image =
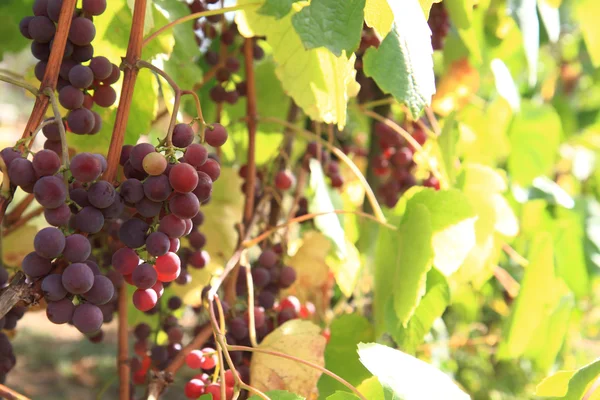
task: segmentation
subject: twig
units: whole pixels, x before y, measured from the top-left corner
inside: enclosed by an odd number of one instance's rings
[[[110,182],[115,180],[131,106],[135,84],[139,70],[134,66],[141,55],[146,8],[147,4],[146,0],[135,0],[132,22],[126,55],[124,62],[125,68],[122,89],[108,152],[107,169],[102,178]],[[124,283],[119,291],[118,312],[118,349],[117,366],[119,373],[119,400],[130,400],[130,366],[128,360],[129,353],[128,344],[128,326],[127,321],[128,299],[126,286]]]
[[[203,115],[201,104],[199,97],[194,91],[188,90],[182,90],[181,95],[189,95],[193,97],[196,109],[197,115],[197,120],[199,120],[201,124],[201,128],[203,129],[207,125]],[[202,130],[201,134],[203,137],[204,133]]]
[[[0,384],[0,396],[6,399],[7,400],[30,400],[29,398],[13,390],[2,384]]]
[[[57,122],[55,118],[52,118],[45,120],[36,128],[28,139],[29,141],[29,147],[30,149],[32,145],[36,138],[38,133],[46,126],[53,124]]]
[[[441,135],[441,130],[439,124],[431,107],[429,106],[425,108],[425,113],[432,128],[436,135],[437,136]]]
[[[396,103],[396,100],[392,97],[384,97],[384,98],[371,101],[358,104],[358,107],[364,109],[373,108],[378,107],[384,105],[388,105]]]
[[[34,303],[37,299],[37,294],[32,293],[30,285],[26,283],[26,277],[23,272],[19,271],[15,275],[7,288],[4,289],[0,295],[0,318],[3,318],[18,302],[22,300],[29,304]]]
[[[295,218],[291,218],[286,222],[265,231],[254,239],[245,241],[242,243],[244,247],[249,248],[261,242],[278,230],[289,226],[295,223],[300,223],[320,216],[332,214],[352,214],[369,219],[391,230],[397,230],[397,228],[391,224],[382,222],[372,215],[360,211],[340,210],[334,210],[323,212],[306,214]]]
[[[4,81],[5,82],[25,89],[30,92],[35,96],[38,96],[39,92],[37,88],[32,85],[21,80],[16,79],[9,77],[0,74],[0,81]]]
[[[58,126],[60,137],[62,153],[62,165],[64,169],[63,178],[65,183],[65,187],[69,188],[69,176],[68,172],[69,162],[69,157],[68,146],[64,124],[62,122],[62,117],[58,106],[58,102],[56,98],[53,90],[46,88],[43,93],[49,98],[53,111],[54,119]],[[67,190],[67,199],[69,198]]]
[[[499,266],[494,267],[494,276],[503,287],[511,298],[515,298],[519,295],[520,285],[506,270]]]
[[[514,262],[523,267],[527,267],[529,265],[529,261],[524,257],[518,253],[515,249],[510,246],[510,245],[506,243],[502,245],[502,249]]]
[[[256,126],[257,107],[256,102],[256,88],[253,61],[253,43],[251,38],[246,38],[244,45],[244,56],[246,73],[247,89],[247,111],[248,143],[247,164],[246,189],[246,193],[244,212],[244,224],[247,226],[251,220],[254,207],[255,193],[256,165],[255,166]]]
[[[151,41],[162,33],[171,28],[179,24],[189,21],[204,17],[223,14],[227,12],[245,9],[250,8],[254,6],[258,6],[264,4],[261,2],[254,2],[250,3],[217,9],[213,10],[209,10],[201,12],[188,15],[175,20],[163,26],[145,38],[143,42],[143,46],[145,46]]]
[[[248,302],[249,324],[249,331],[250,341],[253,347],[257,347],[258,345],[256,335],[256,327],[254,309],[254,289],[253,280],[250,268],[246,268],[246,275],[248,295]]]
[[[120,157],[121,151],[130,111],[136,79],[139,71],[135,66],[141,55],[146,4],[146,0],[135,0],[133,18],[125,61],[125,67],[121,93],[108,152],[107,169],[102,178],[110,182],[115,179]]]
[[[255,348],[244,346],[232,345],[228,345],[226,350],[235,351],[245,351],[261,353],[277,357],[285,358],[311,367],[318,370],[336,380],[341,383],[347,387],[356,395],[363,400],[367,400],[355,387],[345,380],[329,370],[314,363],[298,358],[294,356],[283,353],[259,348]]]
[[[32,219],[40,215],[44,212],[44,207],[39,207],[34,210],[23,216],[17,220],[3,231],[2,234],[4,236],[8,236],[19,228],[24,225]]]
[[[333,146],[313,133],[278,118],[272,117],[259,117],[259,121],[276,123],[290,128],[300,135],[311,140],[316,140],[326,147],[348,166],[359,180],[372,207],[375,215],[378,220],[382,222],[386,221],[385,217],[377,200],[373,191],[358,167],[354,163],[354,162],[339,149],[337,147]]]
[[[5,216],[5,224],[10,225],[20,219],[22,215],[33,201],[35,198],[33,194],[28,194],[21,202],[14,207],[10,213]]]
[[[62,62],[73,15],[77,0],[64,0],[62,4],[56,33],[53,39],[53,42],[43,79],[40,86],[40,91],[49,88],[54,91],[56,87],[61,64]],[[42,122],[46,113],[49,103],[49,97],[38,95],[21,139],[29,137]]]

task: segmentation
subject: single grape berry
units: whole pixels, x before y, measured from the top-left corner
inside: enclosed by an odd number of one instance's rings
[[[167,166],[167,161],[165,157],[161,154],[157,152],[151,152],[144,157],[142,163],[143,168],[145,172],[152,176],[157,176],[162,174],[166,170]]]
[[[204,135],[205,141],[210,145],[214,147],[219,147],[223,145],[227,141],[228,135],[227,131],[220,123],[215,123],[210,126],[205,127]]]
[[[275,185],[277,189],[282,190],[287,190],[291,188],[293,186],[295,179],[293,175],[290,171],[286,170],[282,170],[277,173],[275,177]]]
[[[177,147],[184,148],[192,144],[194,137],[194,132],[191,126],[187,124],[182,123],[175,125],[173,132],[172,139],[173,145]]]

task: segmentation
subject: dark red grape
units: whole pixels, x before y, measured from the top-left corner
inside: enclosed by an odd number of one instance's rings
[[[100,15],[106,10],[107,4],[107,0],[83,0],[82,4],[82,8],[84,12],[90,15],[94,15],[95,16]]]
[[[87,264],[83,263],[72,263],[63,271],[62,278],[62,283],[67,291],[73,294],[82,294],[88,291],[92,288],[94,281],[94,276],[93,272]]]
[[[136,252],[129,248],[121,248],[114,253],[112,257],[112,264],[115,269],[124,275],[128,275],[132,274],[135,269],[138,265],[140,260]]]
[[[61,165],[61,161],[57,154],[50,150],[41,150],[34,155],[32,162],[33,168],[38,177],[48,176],[53,175],[57,173]]]
[[[220,166],[218,162],[214,160],[209,158],[202,166],[198,167],[198,171],[206,173],[211,179],[214,182],[219,178],[220,174]]]
[[[109,107],[113,105],[116,101],[116,96],[117,98],[116,92],[111,86],[107,85],[99,85],[94,91],[93,97],[96,104],[101,107]]]
[[[201,251],[197,251],[191,254],[189,261],[192,267],[196,268],[201,269],[208,265],[210,261],[210,257],[208,252],[203,250]]]
[[[16,159],[21,158],[21,153],[11,147],[7,147],[0,151],[0,156],[3,160],[6,166],[10,166],[11,162]]]
[[[118,236],[121,241],[127,246],[131,248],[137,248],[142,246],[145,244],[146,234],[150,226],[145,222],[139,219],[135,218],[131,218],[123,223],[119,230]]]
[[[102,228],[104,224],[104,216],[101,211],[94,207],[88,206],[80,210],[75,216],[75,227],[82,232],[93,234],[99,232]]]
[[[106,208],[112,204],[115,200],[117,194],[112,184],[107,181],[101,180],[91,185],[88,191],[88,199],[91,205],[97,208]]]
[[[70,299],[65,298],[58,301],[49,301],[46,309],[46,313],[48,320],[55,324],[64,324],[70,322],[72,318],[75,307]]]
[[[54,209],[59,207],[66,202],[67,191],[63,180],[56,176],[46,176],[41,178],[35,183],[33,191],[36,200],[44,207],[48,209]]]
[[[52,227],[48,227],[38,231],[34,238],[34,248],[37,254],[48,259],[53,259],[59,256],[63,252],[66,243],[64,234],[59,229]]]
[[[35,252],[30,252],[23,260],[22,265],[22,269],[25,274],[31,277],[39,277],[47,275],[50,271],[52,267],[51,261],[50,260],[39,255]]]
[[[133,303],[136,308],[141,311],[147,311],[151,309],[156,305],[158,298],[157,293],[152,289],[137,289],[133,295]]]
[[[83,183],[91,182],[97,179],[102,172],[102,164],[97,157],[90,153],[79,153],[72,158],[70,165],[70,169],[74,178]]]
[[[164,233],[171,238],[178,238],[184,235],[186,228],[185,221],[172,214],[168,214],[161,219],[159,225],[159,231]]]
[[[91,245],[88,239],[84,236],[80,234],[73,234],[66,237],[65,246],[63,253],[63,256],[67,261],[77,263],[84,262],[90,256],[91,252]]]
[[[47,301],[58,301],[66,297],[67,291],[62,284],[62,276],[59,274],[52,274],[45,277],[42,282],[41,287],[44,296]]]
[[[70,111],[67,117],[67,123],[70,131],[77,134],[86,134],[91,133],[95,125],[95,118],[93,113],[89,110],[85,108],[81,108]]]
[[[194,194],[190,193],[181,193],[173,196],[169,201],[169,210],[176,216],[182,219],[186,219],[191,218],[195,216],[199,210],[200,204],[198,198]]]
[[[31,45],[31,52],[33,56],[37,59],[41,61],[48,61],[50,53],[50,47],[48,43],[41,43],[34,41],[33,41]]]
[[[169,253],[170,243],[169,237],[165,234],[161,232],[153,232],[147,237],[146,242],[146,249],[150,255],[157,257]]]
[[[146,155],[152,152],[156,151],[154,145],[147,143],[140,143],[133,147],[130,153],[130,157],[129,159],[131,163],[132,167],[139,171],[144,171],[143,166],[143,160]]]
[[[28,39],[32,39],[31,35],[29,33],[29,25],[34,16],[26,16],[20,21],[19,26],[20,32],[24,37]]]
[[[94,53],[94,49],[92,45],[88,44],[83,46],[74,46],[73,52],[71,56],[71,59],[76,62],[84,62],[88,61],[92,58]]]
[[[51,19],[45,16],[36,16],[30,20],[28,27],[29,34],[32,39],[38,42],[42,43],[46,43],[50,42],[56,33],[56,29],[55,25]]]
[[[59,101],[62,106],[68,110],[72,110],[83,106],[84,96],[83,92],[79,89],[73,86],[69,85],[62,88],[59,92]]]
[[[254,286],[258,288],[262,288],[268,285],[271,279],[271,275],[269,271],[265,268],[259,267],[255,267],[251,270],[253,281]]]
[[[93,284],[91,289],[82,295],[84,298],[93,304],[98,305],[102,305],[107,303],[113,298],[115,290],[114,286],[111,280],[105,276],[101,275],[95,275]]]
[[[119,80],[120,76],[120,70],[118,66],[114,64],[112,64],[112,69],[111,73],[108,78],[105,79],[101,82],[107,85],[111,85],[115,83]]]
[[[132,280],[135,286],[141,289],[150,289],[156,282],[158,278],[157,272],[152,265],[145,263],[137,266],[134,270],[132,274]]]
[[[32,185],[36,180],[36,174],[32,162],[24,158],[18,158],[13,160],[8,167],[8,175],[12,184],[23,187]]]
[[[211,126],[207,126],[204,132],[204,138],[206,142],[210,145],[214,147],[219,147],[223,145],[227,141],[228,135],[227,131],[220,123],[215,123]]]
[[[176,191],[182,193],[186,193],[191,191],[195,189],[198,183],[198,174],[194,168],[189,164],[184,163],[180,163],[172,167],[169,173],[169,182],[171,187]]]
[[[135,202],[135,207],[139,214],[146,218],[151,218],[156,216],[160,214],[162,207],[162,202],[155,202],[144,197],[143,199],[136,203]]]
[[[78,17],[72,20],[71,25],[68,36],[70,41],[74,44],[78,46],[82,46],[89,45],[93,40],[96,34],[96,31],[93,22],[86,18],[82,17]]]
[[[205,147],[200,144],[191,144],[186,149],[183,157],[186,162],[194,167],[198,168],[206,162],[208,158],[208,152]]]
[[[56,227],[63,226],[67,225],[71,216],[71,212],[69,206],[63,203],[62,205],[55,209],[45,209],[44,214],[46,221],[51,225]]]
[[[229,71],[233,73],[238,71],[240,67],[240,62],[236,57],[230,56],[225,61],[225,66]]]
[[[281,273],[279,279],[279,286],[283,288],[287,288],[289,287],[295,282],[296,278],[296,273],[295,271],[292,267],[286,266],[281,269]]]
[[[126,202],[130,204],[134,204],[140,201],[144,198],[144,192],[142,183],[137,179],[132,178],[126,180],[121,184],[120,189],[120,193],[123,198]]]
[[[152,176],[146,179],[143,185],[145,196],[152,201],[161,202],[166,200],[172,192],[172,189],[167,176],[165,175],[161,175],[157,176]]]
[[[293,175],[290,171],[286,170],[281,170],[283,171],[278,171],[278,172],[275,177],[275,185],[277,189],[282,190],[287,190],[291,188],[294,183],[295,179]]]
[[[94,79],[94,75],[91,69],[87,66],[77,64],[71,68],[68,74],[68,78],[71,84],[75,87],[81,89],[87,88],[92,84]]]
[[[162,282],[170,282],[174,280],[179,276],[181,269],[181,262],[178,256],[174,253],[169,252],[165,255],[157,257],[155,265],[156,270],[158,275],[158,279]]]
[[[192,128],[189,124],[180,123],[175,126],[173,131],[172,140],[173,145],[177,147],[184,148],[192,144],[194,137],[194,132]]]
[[[72,320],[73,325],[81,332],[85,334],[96,332],[101,328],[103,321],[102,311],[95,305],[88,303],[78,304],[73,313]]]
[[[206,236],[202,233],[198,231],[193,231],[188,237],[189,242],[192,247],[193,248],[197,250],[203,248],[206,243]]]
[[[102,118],[97,112],[93,111],[91,111],[94,116],[94,126],[92,129],[89,133],[89,135],[93,135],[97,133],[101,130],[102,126]]]

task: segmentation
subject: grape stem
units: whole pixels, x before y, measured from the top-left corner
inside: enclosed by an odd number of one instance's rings
[[[254,70],[253,49],[253,42],[251,38],[246,38],[244,44],[244,56],[246,73],[247,91],[247,108],[246,113],[247,117],[248,139],[247,166],[245,202],[244,209],[244,216],[243,220],[246,227],[250,223],[254,209],[255,193],[256,165],[255,160],[257,122],[256,124],[257,111],[256,86]]]
[[[345,380],[327,369],[316,364],[299,358],[294,356],[279,352],[258,348],[244,346],[232,345],[228,345],[226,350],[233,351],[246,351],[260,353],[278,357],[284,358],[295,361],[302,364],[306,365],[318,370],[336,380],[341,383],[347,387],[358,397],[362,400],[367,400],[355,387]]]
[[[301,128],[293,124],[281,119],[273,117],[259,117],[258,122],[275,123],[288,127],[298,134],[310,140],[315,140],[326,147],[348,166],[359,180],[372,207],[376,218],[381,222],[385,223],[386,219],[372,189],[359,169],[349,157],[344,154],[341,150],[322,139],[317,135],[310,131]]]
[[[25,89],[30,92],[35,96],[39,96],[39,92],[37,88],[32,85],[21,80],[12,78],[2,74],[0,74],[0,81],[3,81],[8,83]]]
[[[29,398],[13,390],[2,384],[0,384],[0,397],[4,398],[8,400],[30,400]]]
[[[38,133],[46,126],[56,123],[58,123],[56,119],[55,118],[51,118],[44,121],[38,126],[32,134],[27,140],[29,141],[29,144],[32,144],[37,136]]]
[[[154,32],[144,39],[143,43],[143,47],[162,33],[174,27],[175,26],[185,22],[205,17],[222,14],[233,11],[241,10],[264,4],[261,2],[253,2],[248,4],[239,5],[212,10],[209,10],[191,14],[177,19],[163,26]]]
[[[332,210],[324,212],[306,214],[298,217],[288,219],[288,221],[265,231],[254,239],[245,241],[241,244],[246,248],[252,247],[258,244],[280,229],[288,227],[293,224],[307,221],[324,215],[335,214],[352,214],[369,219],[391,230],[398,230],[395,226],[388,223],[381,222],[375,217],[369,214],[360,211],[340,210]]]
[[[54,117],[54,121],[58,126],[60,137],[62,153],[62,164],[65,170],[63,173],[66,187],[68,187],[68,175],[67,170],[69,166],[69,159],[68,146],[64,124],[62,123],[62,119],[55,94],[52,89],[46,88],[43,93],[49,98],[53,111]]]
[[[514,299],[517,297],[520,289],[520,284],[503,268],[499,266],[496,266],[493,272],[496,279],[502,286],[510,297]]]
[[[249,324],[249,333],[251,345],[256,348],[258,345],[256,337],[256,328],[254,308],[254,289],[253,280],[250,268],[248,267],[245,268],[247,285],[248,297],[248,302]]]
[[[502,249],[514,262],[523,267],[527,267],[529,265],[529,261],[523,256],[520,254],[513,248],[507,243],[502,244]]]

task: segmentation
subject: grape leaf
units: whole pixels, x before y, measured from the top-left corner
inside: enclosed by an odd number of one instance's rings
[[[575,212],[567,210],[561,210],[560,217],[556,221],[556,226],[553,232],[554,240],[554,244],[556,251],[556,274],[563,279],[577,298],[581,298],[587,295],[590,291],[590,282],[585,257],[585,253],[583,245],[584,241],[584,226],[583,222]]]
[[[310,181],[309,186],[313,194],[309,203],[309,210],[313,213],[320,213],[333,211],[334,207],[328,191],[321,165],[317,159],[311,159],[309,163],[310,175]],[[314,218],[314,222],[316,226],[325,236],[329,238],[336,247],[336,252],[339,259],[345,259],[348,255],[343,229],[340,220],[336,214],[332,214],[321,215]]]
[[[293,3],[301,0],[265,0],[264,4],[257,10],[258,13],[267,16],[271,16],[280,19],[284,17],[291,11]]]
[[[471,399],[446,374],[427,363],[402,352],[383,345],[372,343],[359,343],[358,350],[360,360],[370,372],[378,378],[384,389],[386,399],[420,400],[427,399],[462,400]]]
[[[144,27],[144,36],[150,32],[154,26],[154,19],[152,10],[153,6],[153,0],[148,0],[147,5],[145,10]],[[127,4],[132,13],[134,9],[135,0],[127,0]]]
[[[558,41],[560,34],[560,17],[558,8],[554,7],[546,2],[545,0],[538,0],[537,3],[538,11],[547,33],[550,42],[555,43]]]
[[[436,272],[441,282],[435,284],[428,288],[426,293],[421,300],[414,314],[409,321],[406,328],[400,326],[397,332],[394,333],[394,339],[406,353],[414,353],[422,342],[425,336],[431,329],[435,320],[441,316],[450,303],[450,290],[446,281],[442,274],[433,269],[429,273]]]
[[[554,251],[551,234],[542,231],[535,236],[529,252],[529,264],[526,270],[511,318],[506,328],[506,334],[498,348],[498,358],[503,359],[519,357],[527,351],[529,344],[538,339],[534,336],[539,325],[543,323],[550,313],[556,306],[565,290],[564,284],[556,276],[554,270]]]
[[[391,8],[387,0],[366,0],[364,11],[365,21],[368,26],[373,28],[380,37],[384,37],[389,33],[392,28],[392,25],[394,21],[394,16]]]
[[[507,101],[514,113],[520,111],[520,95],[509,70],[504,62],[498,58],[491,61],[491,69],[494,75],[496,89],[499,95]]]
[[[432,234],[432,244],[434,252],[433,264],[445,275],[449,276],[459,268],[469,252],[475,244],[475,223],[478,217],[474,212],[467,196],[455,189],[443,191],[436,191],[432,189],[424,189],[414,195],[407,203],[407,213],[411,211],[414,206],[425,206],[429,212]]]
[[[445,118],[442,130],[437,142],[438,142],[446,173],[451,183],[455,182],[456,170],[456,165],[455,160],[457,155],[456,151],[457,143],[459,139],[458,131],[454,112],[452,113],[446,118]]]
[[[529,185],[538,175],[549,175],[552,170],[556,157],[562,131],[560,118],[554,109],[549,105],[535,104],[529,101],[521,103],[521,112],[515,117],[510,132],[511,152],[508,159],[508,171],[512,178],[521,185]]]
[[[383,388],[376,376],[371,376],[371,377],[363,381],[357,388],[358,391],[369,400],[384,400],[384,393]]]
[[[456,28],[457,32],[463,43],[468,50],[473,60],[477,63],[481,63],[482,59],[480,48],[478,43],[476,31],[473,27],[473,8],[476,2],[472,0],[446,0],[444,3],[454,27]]]
[[[355,394],[348,392],[338,391],[333,394],[329,396],[328,396],[326,400],[354,400],[359,399]]]
[[[575,12],[588,53],[594,66],[596,67],[600,66],[600,25],[598,21],[600,17],[600,3],[594,0],[580,0],[574,4]]]
[[[271,400],[304,400],[305,398],[296,394],[283,390],[272,390],[265,393]],[[247,400],[262,400],[262,396],[254,395]]]
[[[539,52],[539,22],[536,4],[536,0],[509,0],[508,5],[509,9],[520,28],[522,33],[523,43],[529,71],[528,81],[530,86],[534,86],[537,80],[537,67]]]
[[[261,353],[254,353],[252,358],[250,384],[261,391],[277,389],[288,390],[308,398],[316,388],[321,372],[310,367],[292,360]],[[292,320],[285,323],[266,336],[258,347],[262,349],[284,353],[324,367],[324,352],[326,343],[325,339],[321,334],[321,328],[309,321],[297,320]]]
[[[325,367],[330,371],[338,375],[353,385],[357,385],[370,376],[370,374],[358,359],[358,357],[354,351],[359,342],[369,342],[375,339],[373,327],[367,319],[357,314],[347,314],[337,318],[330,324],[330,338],[325,350]],[[320,395],[327,395],[339,390],[347,392],[348,388],[336,380],[327,375],[323,374],[319,380],[318,387]]]
[[[22,36],[19,32],[19,23],[21,19],[32,14],[32,8],[33,0],[20,0],[18,1],[5,1],[0,4],[0,35],[3,39],[0,49],[0,60],[2,60],[5,52],[17,52],[29,46],[31,41]]]
[[[349,0],[345,1],[331,0],[312,0],[310,4],[302,9],[292,17],[292,23],[303,43],[305,48],[309,50],[314,48],[325,47],[339,58],[345,49],[346,55],[354,52],[358,47],[360,41],[364,17],[363,10],[365,6],[365,0]]]
[[[390,3],[394,17],[394,23],[391,30],[380,44],[379,48],[369,48],[364,55],[364,71],[366,75],[373,78],[378,85],[384,92],[392,94],[397,100],[406,103],[414,119],[418,117],[425,106],[431,104],[431,98],[435,91],[435,83],[433,71],[433,51],[430,37],[431,33],[419,4],[417,0],[406,0],[408,1]]]
[[[543,380],[536,388],[536,395],[543,397],[550,397],[555,400],[580,400],[585,393],[588,387],[600,374],[600,359],[599,359],[577,370],[571,371],[559,371],[555,374]]]
[[[294,3],[292,12],[285,17],[278,20],[272,17],[261,15],[253,10],[246,10],[236,13],[236,21],[239,31],[244,37],[265,36],[268,44],[272,47],[274,60],[277,64],[276,74],[284,89],[305,112],[313,120],[337,124],[340,129],[346,125],[346,111],[348,99],[356,95],[359,87],[355,80],[356,72],[354,68],[355,55],[335,57],[331,52],[324,48],[308,50],[304,49],[300,36],[294,30],[291,22],[292,16],[307,4]],[[250,0],[243,0],[239,4],[247,4]]]

